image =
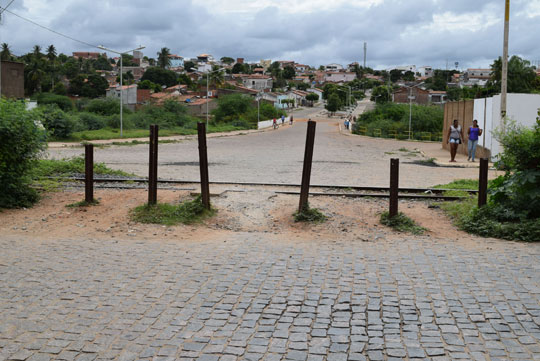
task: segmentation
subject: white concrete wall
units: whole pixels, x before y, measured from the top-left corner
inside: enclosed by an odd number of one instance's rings
[[[258,122],[258,129],[262,129],[269,128],[273,126],[273,119],[269,120],[267,120]],[[281,118],[276,118],[276,121],[278,125],[281,125]],[[290,117],[285,117],[285,123],[287,123],[290,121]]]
[[[504,150],[501,145],[493,136],[494,131],[501,127],[500,107],[501,101],[501,96],[497,95],[493,97],[485,99],[476,99],[474,103],[474,119],[477,119],[480,127],[484,129],[484,134],[479,141],[479,144],[491,150],[492,157],[496,156]],[[508,94],[507,103],[507,117],[521,125],[532,128],[536,123],[537,112],[540,107],[540,94],[513,94]],[[485,119],[484,116],[484,107],[486,106]]]

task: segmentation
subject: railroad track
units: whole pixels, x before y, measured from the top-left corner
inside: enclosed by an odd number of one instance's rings
[[[355,198],[389,198],[389,187],[348,186],[348,185],[315,185],[310,185],[310,189],[317,189],[323,191],[313,191],[308,194],[311,196],[321,196]],[[461,200],[467,198],[462,196],[450,196],[443,194],[451,189],[425,188],[405,188],[399,188],[399,198],[404,199],[431,200],[441,200],[452,201]],[[148,183],[148,179],[142,178],[110,178],[106,177],[102,178],[93,178],[97,188],[120,189],[147,188],[144,186],[131,186],[121,185],[127,183],[144,184]],[[214,181],[209,184],[217,185],[246,186],[246,187],[259,186],[282,188],[300,188],[300,184],[254,182],[238,182]],[[168,190],[187,190],[192,191],[198,188],[178,188],[173,185],[181,185],[200,184],[200,181],[182,180],[163,180],[158,180],[159,189]],[[278,190],[275,194],[299,195],[299,192],[287,190],[282,191]],[[84,177],[70,177],[64,179],[79,182],[84,182]],[[461,190],[472,195],[477,194],[479,190]]]

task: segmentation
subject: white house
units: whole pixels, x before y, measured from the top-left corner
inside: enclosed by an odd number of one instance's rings
[[[325,70],[328,71],[335,71],[344,70],[344,67],[341,65],[336,63],[332,63],[325,66]]]
[[[417,71],[420,75],[422,77],[432,77],[434,73],[433,68],[430,66],[423,66],[417,69],[419,70]]]
[[[169,55],[170,63],[171,63],[170,66],[172,68],[184,67],[184,58],[181,56],[175,54],[171,54]]]

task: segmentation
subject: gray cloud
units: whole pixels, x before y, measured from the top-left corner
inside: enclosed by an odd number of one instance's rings
[[[244,57],[249,60],[270,59],[290,59],[315,66],[332,62],[346,64],[363,58],[363,41],[368,41],[368,65],[375,67],[410,64],[444,67],[447,59],[452,63],[459,61],[461,66],[487,66],[501,53],[503,2],[494,0],[479,1],[463,0],[386,0],[379,4],[361,8],[350,3],[323,10],[311,9],[305,12],[288,12],[285,6],[271,6],[252,12],[243,9],[222,14],[205,7],[203,2],[184,0],[155,3],[144,0],[89,1],[77,0],[64,1],[50,0],[46,2],[51,11],[41,17],[47,21],[44,25],[92,44],[102,44],[111,48],[124,51],[142,44],[146,46],[145,53],[152,58],[161,47],[169,47],[173,53],[185,56],[193,56],[206,51],[218,58],[222,56]],[[61,51],[69,54],[73,51],[92,49],[47,32],[7,14],[8,18],[0,30],[0,41],[9,43],[14,51],[19,54],[31,51],[32,46],[54,44]],[[536,52],[536,35],[539,29],[538,18],[528,18],[522,13],[528,2],[516,0],[512,6],[511,52],[532,60],[540,57]],[[12,7],[13,11],[24,16],[32,16],[32,2],[16,0],[17,7]],[[469,18],[479,22],[462,26],[459,22],[451,26],[438,23],[455,19],[466,22]],[[497,21],[486,22],[487,18]]]

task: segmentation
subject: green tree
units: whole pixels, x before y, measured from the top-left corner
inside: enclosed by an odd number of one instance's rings
[[[46,148],[46,135],[44,130],[38,126],[38,118],[35,111],[26,111],[24,102],[7,100],[0,97],[0,190],[0,208],[29,207],[38,200],[38,193],[30,187],[31,179],[31,171],[40,153]]]
[[[170,50],[169,48],[164,47],[157,53],[158,57],[157,62],[158,67],[165,69],[165,68],[169,68],[171,64],[171,61],[169,55],[171,55]]]
[[[390,74],[390,81],[394,83],[401,79],[403,75],[403,71],[396,69],[392,69],[389,74]]]
[[[231,57],[230,57],[225,56],[220,59],[222,63],[227,64],[229,65],[234,63],[235,61],[235,59]]]
[[[93,64],[93,68],[96,70],[103,70],[110,71],[113,69],[111,64],[107,59],[105,56],[102,55],[95,60]]]
[[[154,83],[168,87],[179,84],[176,73],[172,71],[157,67],[149,67],[145,72],[140,81],[148,80]]]
[[[106,91],[109,87],[109,83],[105,78],[101,76],[96,74],[91,74],[93,75],[89,75],[86,81],[83,85],[81,89],[81,96],[91,98],[95,98],[105,96]]]
[[[36,44],[33,48],[33,55],[35,60],[42,60],[40,59],[44,56],[43,55],[41,52],[41,46],[37,45]]]
[[[145,80],[138,83],[138,89],[149,89],[154,91],[155,92],[160,92],[162,89],[160,85],[158,84],[156,84],[148,80]]]
[[[300,82],[295,84],[296,89],[305,91],[309,88],[309,84],[302,82]]]
[[[53,62],[56,59],[57,55],[56,48],[52,44],[47,47],[47,55],[46,55],[49,61]]]
[[[403,77],[402,77],[404,81],[408,81],[410,82],[415,81],[415,73],[411,71],[406,71],[403,75]]]
[[[336,112],[341,106],[341,101],[338,95],[339,94],[333,93],[329,96],[328,101],[326,107],[327,110],[332,114]]]
[[[310,93],[306,95],[306,101],[307,99],[310,103],[312,107],[313,105],[313,103],[319,100],[319,95],[314,93]]]
[[[294,68],[291,66],[286,66],[283,70],[283,76],[284,78],[289,80],[295,77],[296,73]]]
[[[246,64],[239,63],[235,63],[231,71],[232,71],[233,74],[243,74],[247,73],[246,68]]]
[[[185,71],[189,72],[193,72],[197,70],[196,64],[194,62],[190,61],[185,61],[184,63],[184,67]]]
[[[217,108],[212,111],[212,113],[216,122],[230,122],[235,120],[239,118],[249,110],[252,105],[253,100],[248,96],[241,94],[233,94],[218,98],[218,104]]]
[[[6,61],[12,60],[12,56],[10,48],[8,44],[3,42],[1,46],[0,59]]]
[[[378,104],[382,104],[391,101],[392,88],[388,87],[389,86],[381,85],[383,86],[378,86],[376,87],[372,90],[371,101],[374,101]]]
[[[508,93],[529,93],[533,91],[535,86],[536,75],[534,70],[529,61],[523,59],[517,56],[512,56],[508,63]],[[502,61],[500,56],[491,66],[492,71],[491,76],[491,80],[493,84],[497,89],[501,89],[502,65]]]

